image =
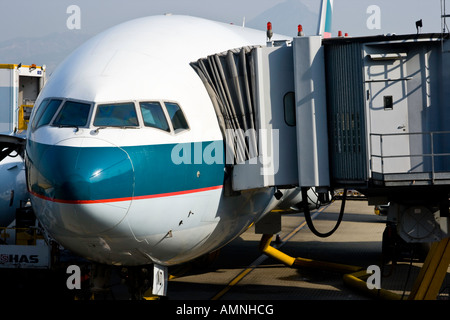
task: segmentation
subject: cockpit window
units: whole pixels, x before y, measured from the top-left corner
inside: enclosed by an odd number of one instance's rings
[[[170,128],[168,124],[163,110],[159,102],[141,102],[140,105],[142,115],[144,122],[145,127],[151,127],[160,129],[169,132]]]
[[[58,126],[86,126],[90,111],[92,105],[73,101],[66,101],[62,107],[57,115],[53,125]]]
[[[37,108],[31,127],[32,130],[35,130],[41,126],[49,124],[55,113],[60,105],[62,101],[62,100],[58,99],[54,99],[52,100],[48,99],[44,99]]]
[[[130,102],[131,103],[108,104],[98,105],[96,113],[94,122],[94,126],[116,127],[139,126],[138,121],[134,103]]]
[[[49,102],[46,106],[39,119],[37,120],[36,129],[42,126],[49,124],[61,104],[62,100],[58,99],[54,99],[49,101]]]
[[[45,110],[50,100],[48,99],[46,99],[42,101],[36,109],[32,124],[31,125],[32,130],[35,130],[37,125],[38,121],[42,115],[42,114]]]
[[[178,130],[182,130],[189,129],[189,127],[182,111],[178,104],[170,102],[165,102],[166,107],[173,125],[173,130],[174,128],[175,132]]]

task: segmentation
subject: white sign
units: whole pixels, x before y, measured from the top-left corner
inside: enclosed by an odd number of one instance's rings
[[[50,265],[50,254],[48,246],[35,246],[13,245],[5,245],[0,247],[0,268],[48,268]]]

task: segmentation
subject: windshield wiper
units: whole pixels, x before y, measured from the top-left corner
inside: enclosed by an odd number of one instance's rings
[[[106,126],[100,126],[102,127],[97,127],[97,130],[96,128],[94,132],[97,133],[98,133],[100,129],[106,129]]]
[[[137,126],[100,126],[95,129],[95,132],[98,133],[100,129],[112,128],[115,129],[113,128],[120,129],[138,129],[141,127]]]

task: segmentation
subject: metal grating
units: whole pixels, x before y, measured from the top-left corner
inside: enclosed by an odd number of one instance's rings
[[[325,46],[325,52],[327,87],[327,101],[329,129],[331,182],[336,185],[357,184],[367,183],[368,178],[368,167],[365,114],[363,71],[363,58],[361,44],[344,42],[338,44],[334,43]]]

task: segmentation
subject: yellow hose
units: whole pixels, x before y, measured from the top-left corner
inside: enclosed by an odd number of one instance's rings
[[[264,234],[260,242],[260,250],[268,256],[280,261],[289,267],[292,267],[295,261],[295,258],[293,258],[286,254],[270,246],[271,240],[272,242],[273,235],[270,235]]]
[[[268,256],[280,261],[288,267],[302,267],[315,268],[337,272],[344,273],[343,279],[345,284],[355,288],[377,298],[391,300],[400,300],[401,296],[383,289],[369,289],[366,282],[362,279],[367,278],[371,275],[361,267],[335,263],[325,262],[302,258],[294,258],[286,254],[271,246],[270,246],[273,236],[266,234],[262,236],[260,243],[260,250]]]
[[[265,234],[262,237],[260,244],[260,250],[265,254],[271,257],[280,261],[289,267],[301,267],[318,268],[330,270],[340,272],[355,272],[360,270],[363,268],[359,267],[353,266],[335,263],[325,262],[321,262],[309,259],[303,258],[294,258],[286,254],[271,246],[270,244],[274,235],[269,235]]]

